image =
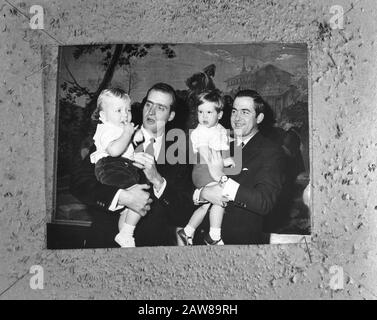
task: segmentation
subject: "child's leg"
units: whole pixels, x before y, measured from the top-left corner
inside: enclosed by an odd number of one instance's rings
[[[194,212],[186,227],[184,229],[185,232],[188,237],[193,237],[196,229],[201,224],[204,219],[209,207],[210,207],[211,203],[207,203],[205,204],[204,204],[194,211]]]
[[[118,223],[119,230],[120,230],[118,234],[116,235],[115,240],[121,247],[135,247],[134,232],[136,226],[141,217],[140,215],[135,212],[128,209],[126,209],[122,213]]]
[[[223,217],[225,210],[223,207],[217,205],[213,205],[210,210],[209,218],[210,222],[210,229],[209,234],[212,239],[216,241],[221,239],[221,228]]]
[[[128,210],[128,211],[125,218],[125,224],[132,226],[136,226],[139,221],[141,218],[141,216],[137,213],[131,210]]]

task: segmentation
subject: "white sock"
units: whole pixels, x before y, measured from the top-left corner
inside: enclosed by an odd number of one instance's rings
[[[189,225],[187,225],[184,229],[185,234],[189,237],[193,237],[196,229]]]
[[[221,228],[216,228],[210,227],[210,229],[209,234],[212,239],[216,241],[221,239]]]
[[[119,233],[123,238],[133,238],[135,228],[136,227],[125,223],[122,227]]]

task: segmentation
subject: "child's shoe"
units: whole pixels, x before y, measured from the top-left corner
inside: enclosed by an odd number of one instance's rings
[[[211,235],[207,234],[204,239],[204,243],[207,245],[224,245],[224,243],[222,239],[221,238],[218,240],[214,240],[209,236]]]
[[[119,247],[126,248],[130,248],[135,247],[135,241],[133,237],[122,237],[121,234],[117,234],[114,240],[121,246]]]
[[[185,246],[192,246],[193,244],[193,238],[186,235],[185,231],[183,230],[185,229],[181,229],[177,231],[177,234],[182,241]]]

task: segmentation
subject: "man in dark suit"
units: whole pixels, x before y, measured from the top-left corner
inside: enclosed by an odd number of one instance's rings
[[[165,152],[173,142],[166,139],[165,130],[166,124],[174,119],[176,110],[176,94],[172,87],[163,83],[158,83],[149,89],[143,103],[143,122],[142,129],[145,139],[143,144],[137,148],[146,151],[135,153],[135,165],[142,170],[146,183],[136,185],[126,190],[119,190],[115,187],[99,184],[94,174],[94,165],[90,163],[89,156],[84,160],[80,168],[72,175],[71,188],[72,193],[81,201],[90,205],[93,219],[91,237],[87,242],[87,247],[97,248],[119,247],[113,239],[118,232],[118,225],[119,213],[126,207],[135,211],[143,217],[137,225],[134,233],[136,246],[176,245],[175,227],[185,225],[194,210],[193,197],[194,187],[191,180],[191,165],[177,163],[173,164],[171,159],[166,159]]]
[[[257,92],[250,90],[243,90],[236,95],[231,114],[231,125],[234,130],[235,140],[231,146],[231,151],[235,148],[242,148],[242,169],[240,173],[232,176],[225,175],[221,156],[217,153],[212,153],[209,169],[212,177],[219,182],[217,185],[205,187],[195,191],[194,198],[196,202],[207,201],[221,205],[226,206],[226,212],[224,216],[222,227],[222,237],[225,244],[261,244],[269,242],[269,234],[279,222],[279,204],[283,194],[285,179],[285,171],[286,159],[282,148],[263,136],[259,130],[264,120],[266,104]]]

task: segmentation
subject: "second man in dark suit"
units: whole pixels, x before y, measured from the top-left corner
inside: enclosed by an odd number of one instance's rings
[[[270,221],[279,221],[279,205],[285,181],[285,173],[286,159],[281,147],[263,136],[259,130],[264,120],[266,104],[257,92],[250,90],[243,90],[236,95],[231,114],[231,125],[234,131],[235,140],[231,146],[231,150],[235,148],[242,148],[242,169],[239,174],[232,176],[224,175],[223,163],[221,157],[218,153],[213,153],[209,166],[212,177],[219,182],[217,185],[196,190],[194,198],[196,202],[207,201],[226,206],[226,212],[224,216],[222,237],[225,244],[261,244],[269,242],[269,234],[272,230]],[[266,218],[270,215],[273,219]]]

